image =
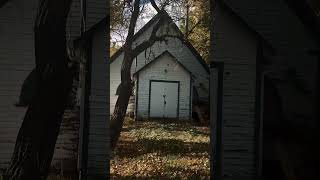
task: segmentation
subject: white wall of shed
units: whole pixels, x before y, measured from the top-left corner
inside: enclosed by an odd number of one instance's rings
[[[156,42],[153,46],[149,48],[144,52],[140,53],[137,57],[137,64],[133,63],[131,70],[132,74],[142,68],[142,67],[167,50],[181,62],[195,77],[193,85],[197,88],[200,98],[208,99],[209,95],[209,75],[204,68],[196,58],[189,48],[178,39],[169,38],[168,43],[162,42]],[[123,60],[123,51],[110,65],[110,112],[113,112],[115,104],[117,100],[118,96],[116,95],[116,91],[121,81],[120,71]],[[137,45],[149,38],[152,30],[153,25],[148,29],[140,36],[135,40],[134,44]],[[172,34],[176,33],[175,30],[170,28],[169,31]],[[200,83],[204,85],[205,89],[200,87]]]
[[[189,119],[190,111],[190,74],[174,61],[171,57],[167,56],[163,56],[155,62],[151,64],[143,70],[139,72],[138,103],[138,110],[137,115],[138,119],[148,119],[149,101],[149,86],[150,80],[159,80],[176,81],[180,81],[179,109],[179,119]],[[167,69],[167,73],[164,72],[165,69]]]

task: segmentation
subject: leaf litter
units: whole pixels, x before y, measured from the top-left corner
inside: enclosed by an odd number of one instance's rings
[[[124,125],[119,141],[110,161],[110,169],[111,179],[209,179],[209,127],[205,126],[198,126],[190,122],[176,122],[172,121],[168,122],[159,120],[141,121],[134,121],[131,119],[126,119]]]

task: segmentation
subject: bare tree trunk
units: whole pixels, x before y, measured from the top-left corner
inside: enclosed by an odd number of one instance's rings
[[[151,46],[157,41],[166,41],[166,38],[170,37],[171,38],[177,38],[184,42],[183,37],[171,35],[167,35],[157,36],[157,32],[161,25],[163,25],[164,19],[168,18],[164,10],[165,5],[160,9],[157,5],[154,0],[150,0],[150,2],[153,7],[157,12],[162,14],[163,18],[161,18],[154,27],[148,40],[145,41],[138,45],[134,49],[132,48],[134,33],[134,31],[139,14],[140,10],[140,0],[135,0],[134,5],[133,12],[131,17],[130,22],[128,33],[124,47],[124,57],[121,69],[121,78],[120,91],[114,110],[113,114],[111,118],[110,127],[110,131],[111,146],[112,150],[114,150],[121,133],[122,128],[128,104],[132,91],[131,68],[134,58],[142,52]]]
[[[188,39],[189,33],[189,21],[190,17],[189,19],[190,14],[189,16],[190,8],[188,3],[187,1],[186,14],[186,20],[185,27],[186,25],[185,30],[185,38]]]
[[[124,63],[122,71],[122,75],[123,79],[121,83],[121,87],[119,96],[118,97],[110,123],[111,135],[111,147],[113,151],[115,148],[121,133],[122,128],[124,120],[128,106],[129,101],[132,91],[132,85],[130,75],[131,64],[132,64],[134,58],[126,54],[124,58]],[[128,75],[128,71],[129,73],[129,78]]]
[[[35,180],[46,179],[51,163],[58,134],[64,111],[72,85],[72,75],[68,65],[68,60],[65,32],[67,17],[71,4],[71,0],[40,0],[39,5],[38,12],[34,28],[35,36],[36,73],[37,74],[36,95],[29,106],[18,134],[13,155],[5,178],[14,180],[18,179]]]
[[[139,14],[140,10],[140,0],[134,0],[134,7],[130,21],[128,33],[124,47],[124,58],[121,69],[121,78],[120,91],[114,110],[113,114],[111,118],[110,126],[111,146],[112,150],[114,149],[118,140],[120,136],[128,104],[129,99],[131,95],[132,91],[131,68],[134,58],[132,47],[134,31]]]

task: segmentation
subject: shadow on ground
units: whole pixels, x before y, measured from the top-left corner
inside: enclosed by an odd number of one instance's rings
[[[197,126],[193,123],[188,122],[164,121],[154,120],[152,121],[129,121],[125,122],[122,133],[112,158],[110,162],[111,166],[110,171],[111,175],[111,179],[209,179],[209,127],[201,126]]]
[[[208,152],[209,148],[207,143],[196,143],[184,142],[180,140],[170,139],[157,140],[153,139],[141,139],[135,142],[129,141],[120,141],[117,147],[117,156],[119,156],[119,158],[131,158],[140,156],[144,154],[157,152],[158,153],[165,156],[166,155],[181,155],[185,154],[189,156],[196,156],[196,154],[202,154]]]

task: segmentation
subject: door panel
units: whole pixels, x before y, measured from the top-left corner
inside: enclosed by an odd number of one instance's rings
[[[165,118],[177,118],[179,91],[179,83],[177,82],[165,82],[151,81],[150,88],[151,88],[150,93],[150,117]]]

